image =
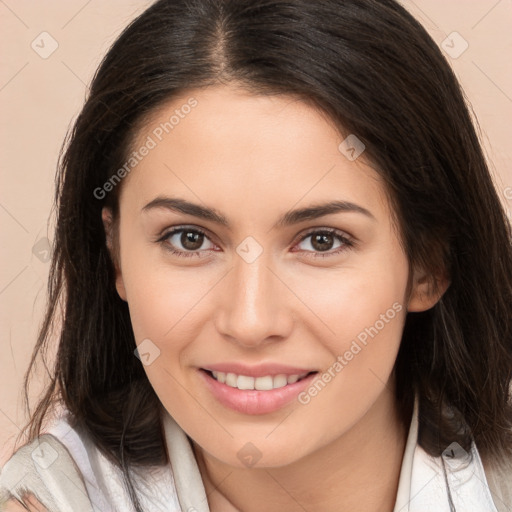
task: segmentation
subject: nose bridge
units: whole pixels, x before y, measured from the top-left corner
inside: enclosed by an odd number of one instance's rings
[[[286,336],[290,318],[287,312],[286,300],[283,300],[283,285],[274,274],[270,255],[264,251],[255,258],[247,257],[243,251],[243,244],[241,244],[234,258],[233,268],[226,282],[226,296],[222,308],[219,331],[245,345],[257,345],[270,336]]]

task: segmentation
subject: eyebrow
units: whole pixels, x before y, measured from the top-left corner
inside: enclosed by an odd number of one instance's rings
[[[277,221],[271,229],[289,226],[331,214],[343,212],[354,212],[362,214],[375,221],[375,216],[367,209],[351,202],[337,200],[288,211]],[[147,212],[153,209],[164,208],[203,219],[230,228],[230,224],[226,217],[214,209],[190,202],[184,199],[175,197],[167,197],[159,196],[151,201],[142,208],[142,212]]]

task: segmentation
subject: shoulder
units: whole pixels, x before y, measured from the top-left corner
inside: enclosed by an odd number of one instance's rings
[[[105,457],[87,433],[71,426],[67,416],[63,413],[45,433],[16,451],[4,466],[0,474],[0,509],[12,497],[20,499],[27,493],[31,493],[51,512],[57,511],[78,510],[86,512],[132,511],[133,506],[120,468]],[[168,465],[138,469],[132,468],[131,473],[137,496],[146,512],[160,512],[168,509],[168,504],[176,504],[176,510],[180,510],[170,467]]]
[[[78,509],[86,512],[93,511],[81,474],[68,451],[62,443],[51,434],[43,434],[29,443],[19,448],[5,464],[0,474],[0,506],[4,506],[9,499],[14,497],[22,502],[26,494],[33,494],[39,502],[50,511],[54,511]]]

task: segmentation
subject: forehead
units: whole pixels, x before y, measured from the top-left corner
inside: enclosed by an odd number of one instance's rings
[[[346,200],[371,210],[388,208],[384,185],[378,173],[365,161],[364,153],[354,161],[348,158],[343,145],[345,137],[324,113],[298,98],[283,95],[269,96],[256,95],[226,86],[217,86],[204,89],[190,90],[166,102],[147,117],[134,138],[131,151],[142,153],[143,147],[147,148],[124,180],[122,186],[124,195],[141,206],[159,195],[176,195],[205,203],[258,213],[258,209],[273,207],[287,209],[297,203],[311,203],[329,200]]]

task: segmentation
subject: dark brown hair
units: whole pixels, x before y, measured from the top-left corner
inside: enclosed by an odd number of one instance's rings
[[[430,273],[433,287],[440,272],[448,272],[451,284],[439,302],[425,313],[408,313],[395,369],[397,399],[406,420],[416,392],[420,400],[420,445],[432,455],[438,455],[454,440],[467,449],[473,439],[481,452],[496,460],[511,455],[512,409],[509,392],[512,375],[512,262],[510,225],[493,185],[463,93],[446,59],[423,27],[395,0],[158,0],[128,26],[113,45],[97,70],[86,102],[61,153],[56,191],[57,221],[49,283],[48,308],[26,377],[25,391],[37,356],[47,352],[53,324],[62,310],[62,325],[57,326],[58,350],[50,384],[27,425],[31,439],[37,435],[51,406],[59,400],[72,414],[76,427],[85,430],[104,453],[123,468],[136,510],[140,510],[129,477],[128,466],[166,463],[159,412],[161,405],[134,353],[135,343],[127,304],[116,294],[113,263],[107,248],[101,217],[102,206],[110,205],[117,216],[117,196],[122,183],[102,200],[93,195],[123,164],[142,120],[179,93],[189,89],[233,82],[256,94],[289,94],[313,103],[345,133],[354,133],[366,146],[365,155],[385,181],[397,217],[404,248],[412,268],[421,267]],[[467,428],[459,428],[462,417]]]

